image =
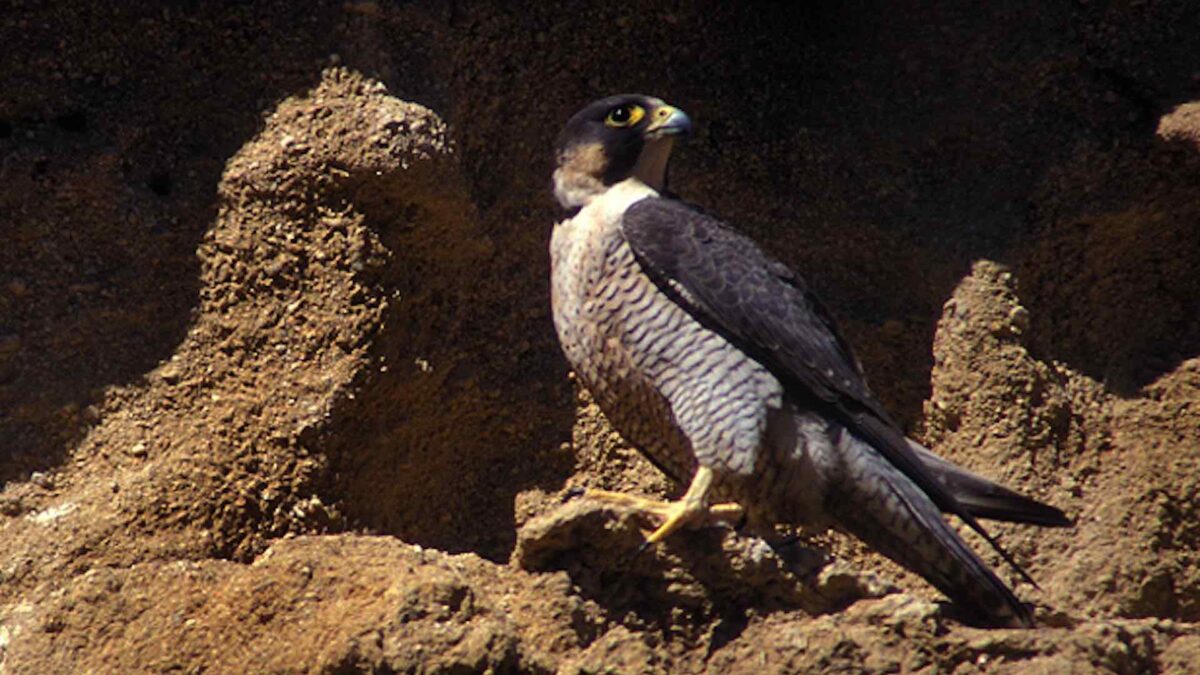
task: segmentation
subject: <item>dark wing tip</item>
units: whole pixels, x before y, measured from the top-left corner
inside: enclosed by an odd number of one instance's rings
[[[973,516],[984,519],[1034,525],[1046,527],[1072,527],[1076,523],[1059,509],[1019,494],[999,495],[959,495],[958,500]]]
[[[968,513],[977,518],[1052,527],[1068,527],[1075,524],[1064,512],[1057,508],[1016,492],[988,479],[973,473],[937,455],[922,445],[909,439],[909,445],[927,469],[957,500]]]

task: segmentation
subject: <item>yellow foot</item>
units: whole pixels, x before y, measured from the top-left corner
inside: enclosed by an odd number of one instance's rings
[[[743,517],[743,508],[735,503],[707,504],[707,497],[712,481],[712,470],[706,467],[700,467],[684,496],[680,500],[668,502],[615,492],[587,489],[583,496],[637,510],[663,519],[663,523],[647,537],[646,545],[657,543],[681,528],[699,522],[714,522],[735,523]]]

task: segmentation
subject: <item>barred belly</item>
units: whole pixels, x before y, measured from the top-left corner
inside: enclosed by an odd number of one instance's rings
[[[552,294],[555,324],[566,355],[578,376],[618,431],[677,480],[686,483],[698,463],[715,469],[719,487],[725,477],[749,478],[757,470],[769,417],[783,406],[782,386],[772,374],[717,333],[705,327],[657,287],[636,261],[616,222],[610,222],[585,208],[574,220],[557,225],[552,242]]]

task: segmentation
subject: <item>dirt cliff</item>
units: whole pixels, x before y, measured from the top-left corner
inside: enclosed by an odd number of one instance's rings
[[[1189,672],[1200,656],[1200,117],[1200,6],[1184,1],[1011,7],[958,3],[815,2],[766,9],[727,3],[574,4],[566,8],[436,2],[252,3],[217,9],[198,3],[12,3],[0,25],[0,507],[0,672],[822,672]],[[673,165],[673,188],[745,229],[812,280],[859,349],[873,387],[911,432],[951,459],[1061,507],[1077,522],[1072,529],[993,528],[1042,586],[1016,590],[1036,606],[1037,630],[989,631],[962,625],[924,582],[836,534],[803,539],[833,556],[823,569],[726,530],[697,531],[635,556],[643,522],[562,497],[580,485],[667,495],[675,489],[622,441],[568,374],[549,323],[546,243],[557,212],[548,191],[553,139],[569,114],[596,97],[622,91],[653,93],[687,110],[699,129]]]

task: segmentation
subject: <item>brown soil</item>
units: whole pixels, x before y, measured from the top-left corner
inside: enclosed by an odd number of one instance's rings
[[[0,24],[0,562],[0,672],[793,672],[797,671],[1190,672],[1200,660],[1200,77],[1200,4],[1180,2],[1033,4],[1023,10],[975,3],[804,3],[767,10],[733,3],[591,3],[531,9],[505,3],[256,3],[216,11],[201,3],[11,3]],[[556,212],[547,191],[553,136],[581,104],[618,90],[654,93],[688,110],[700,131],[676,161],[673,188],[746,229],[813,280],[858,346],[876,390],[911,431],[954,460],[1064,508],[1077,522],[1070,530],[994,527],[1043,587],[1018,586],[1042,625],[1031,631],[987,631],[963,625],[925,583],[837,535],[817,536],[833,563],[804,547],[776,552],[755,539],[719,529],[696,531],[636,556],[642,523],[562,496],[587,485],[664,495],[675,489],[617,436],[565,370],[547,313],[547,240]]]

